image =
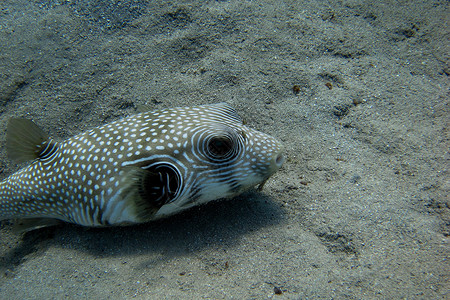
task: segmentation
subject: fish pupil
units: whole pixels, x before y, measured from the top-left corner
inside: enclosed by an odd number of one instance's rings
[[[210,140],[208,144],[208,151],[212,156],[216,158],[220,158],[225,157],[229,155],[233,148],[233,141],[230,139],[226,137],[215,137]]]

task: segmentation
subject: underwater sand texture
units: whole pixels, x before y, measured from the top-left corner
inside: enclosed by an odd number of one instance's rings
[[[269,180],[261,192],[251,191],[231,200],[211,203],[166,219],[134,227],[90,229],[69,224],[16,235],[11,232],[11,222],[3,221],[0,230],[0,299],[131,299],[267,299],[370,299],[375,298],[444,299],[449,297],[449,126],[449,10],[447,1],[234,1],[45,1],[5,0],[0,7],[0,175],[3,179],[22,167],[7,159],[5,145],[7,121],[12,117],[30,117],[55,139],[62,139],[140,111],[144,107],[151,109],[222,102],[230,103],[251,127],[279,138],[284,144],[287,159],[282,169]]]

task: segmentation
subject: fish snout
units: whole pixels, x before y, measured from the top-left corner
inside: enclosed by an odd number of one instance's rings
[[[285,156],[283,152],[283,148],[281,147],[280,147],[277,152],[275,152],[271,158],[270,163],[270,173],[272,174],[278,171],[282,166],[285,161]]]
[[[282,166],[285,161],[285,157],[284,155],[281,151],[273,157],[272,161],[272,165],[276,168],[278,169],[282,167]]]

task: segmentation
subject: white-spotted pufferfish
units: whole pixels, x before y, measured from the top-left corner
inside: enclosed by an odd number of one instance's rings
[[[11,219],[23,219],[26,223],[24,231],[51,225],[58,220],[86,226],[100,226],[127,225],[145,222],[173,214],[199,204],[222,198],[232,197],[252,187],[263,183],[280,168],[284,161],[281,144],[273,137],[247,127],[232,107],[225,103],[168,109],[141,113],[93,129],[60,142],[51,139],[31,121],[26,119],[11,119],[7,131],[7,149],[9,157],[18,161],[33,160],[31,164],[10,176],[0,183],[0,220]]]

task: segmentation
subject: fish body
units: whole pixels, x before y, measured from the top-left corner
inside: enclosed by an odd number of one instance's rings
[[[262,183],[281,167],[284,160],[280,143],[272,137],[245,126],[233,108],[224,102],[218,104],[167,109],[141,113],[90,130],[58,143],[50,139],[31,121],[24,119],[13,119],[8,126],[7,137],[7,149],[10,157],[17,160],[33,159],[30,165],[13,174],[0,183],[0,220],[11,219],[27,219],[47,221],[58,220],[86,226],[126,225],[145,222],[173,214],[194,206],[218,199],[232,197],[251,187]]]

